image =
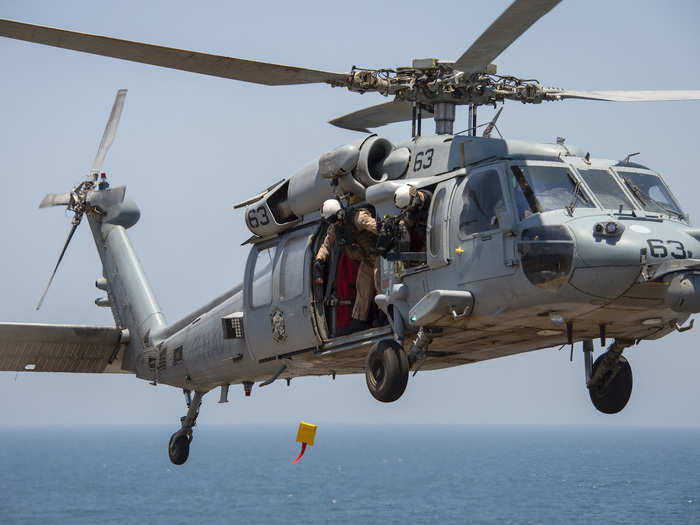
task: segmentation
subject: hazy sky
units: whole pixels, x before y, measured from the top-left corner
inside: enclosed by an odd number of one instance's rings
[[[34,309],[69,228],[71,215],[59,209],[36,209],[45,193],[67,191],[84,177],[92,162],[117,88],[129,88],[119,131],[104,166],[114,184],[124,184],[142,209],[142,220],[129,232],[167,319],[172,323],[241,279],[248,249],[239,246],[249,235],[240,212],[231,206],[289,174],[329,149],[356,139],[359,134],[331,127],[327,120],[384,99],[322,86],[266,87],[148,66],[0,38],[0,158],[3,204],[0,208],[0,321],[112,325],[111,314],[92,303],[100,294],[93,284],[101,271],[87,225],[79,229],[40,313]],[[568,351],[547,350],[443,371],[419,373],[396,404],[380,404],[369,395],[363,376],[306,378],[255,389],[251,398],[243,398],[242,386],[233,387],[228,405],[217,405],[218,391],[207,397],[198,423],[298,422],[507,423],[549,424],[700,425],[700,329],[641,344],[625,352],[635,373],[632,399],[621,414],[607,417],[594,411],[585,388],[581,348],[570,364]],[[508,5],[510,1],[375,2],[149,2],[125,0],[118,2],[0,0],[0,17],[233,56],[335,71],[347,71],[352,65],[382,67],[409,65],[412,58],[432,56],[455,60]],[[570,89],[700,89],[698,21],[700,6],[696,1],[564,1],[497,59],[499,71]],[[638,160],[662,172],[691,218],[699,216],[697,160],[700,102],[624,104],[570,101],[536,106],[508,102],[498,124],[505,137],[549,142],[560,135],[597,157],[617,159],[641,150]],[[185,410],[181,391],[165,386],[154,387],[131,376],[0,373],[0,425],[55,424],[170,423],[175,431]],[[377,131],[394,142],[409,137],[411,124],[397,124]],[[459,109],[456,129],[466,128],[466,108]],[[493,109],[481,109],[480,122],[491,117]]]

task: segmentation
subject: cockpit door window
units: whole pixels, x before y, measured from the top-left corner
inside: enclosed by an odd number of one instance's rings
[[[430,268],[437,268],[445,265],[449,263],[448,243],[449,239],[449,222],[448,212],[456,184],[455,179],[449,179],[438,184],[431,202],[428,220],[427,232],[428,242],[427,263]]]
[[[470,235],[499,228],[498,217],[503,215],[506,211],[505,204],[497,170],[490,169],[469,175],[462,191],[462,208],[459,219],[460,237],[465,238]]]
[[[522,220],[532,214],[560,209],[593,208],[594,204],[579,181],[567,167],[562,166],[531,164],[515,164],[510,166],[511,170],[511,186],[519,219]]]

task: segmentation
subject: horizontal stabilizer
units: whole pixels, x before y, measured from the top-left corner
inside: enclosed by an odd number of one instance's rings
[[[122,330],[116,327],[107,327],[70,325],[0,323],[0,371],[11,371],[62,372],[81,373],[130,373],[121,369],[121,356],[124,345],[122,341]]]

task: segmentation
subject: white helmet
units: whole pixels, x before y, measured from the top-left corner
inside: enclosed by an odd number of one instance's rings
[[[404,209],[410,206],[412,203],[413,198],[411,190],[413,189],[410,185],[404,184],[396,189],[394,196],[394,202],[397,207],[401,209]]]
[[[326,220],[330,220],[336,217],[338,213],[342,208],[339,201],[336,199],[327,199],[323,204],[321,210],[321,214],[322,218]]]

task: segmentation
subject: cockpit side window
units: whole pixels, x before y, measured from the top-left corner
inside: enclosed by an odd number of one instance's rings
[[[291,239],[286,242],[280,265],[280,301],[284,301],[296,298],[303,293],[304,275],[303,271],[306,253],[306,249],[308,242],[308,234]]]
[[[276,247],[272,246],[259,251],[256,260],[253,275],[253,282],[251,283],[252,297],[251,306],[254,308],[270,304],[272,300],[272,273],[274,265]]]
[[[559,209],[588,208],[594,207],[593,203],[572,173],[566,167],[535,165],[512,165],[511,186],[519,218],[521,220],[535,213]]]
[[[601,169],[587,169],[578,171],[598,199],[604,209],[620,210],[621,205],[623,210],[628,212],[633,209],[633,205],[624,193],[609,171]]]
[[[498,216],[506,211],[503,195],[499,181],[499,174],[495,169],[479,172],[469,176],[464,186],[462,194],[462,210],[460,214],[460,234],[465,237],[472,234],[498,228]]]
[[[671,215],[685,220],[685,216],[680,207],[668,190],[666,186],[659,176],[651,173],[618,170],[618,174],[627,187],[630,191],[640,203],[643,208],[647,211]]]

